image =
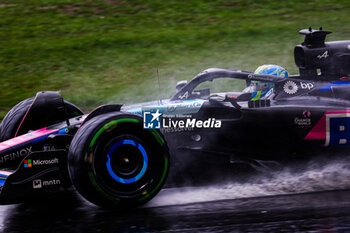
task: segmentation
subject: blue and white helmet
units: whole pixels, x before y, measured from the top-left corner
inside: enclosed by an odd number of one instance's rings
[[[251,81],[251,88],[250,88],[253,93],[252,100],[259,99],[263,99],[268,97],[264,95],[270,95],[272,92],[272,88],[274,87],[274,83],[265,82],[261,81]],[[288,77],[288,71],[282,67],[277,65],[270,64],[268,65],[264,65],[260,66],[255,70],[254,74],[272,75],[280,77]]]
[[[257,74],[261,74],[272,75],[282,77],[288,77],[288,71],[282,67],[277,65],[270,64],[268,65],[264,65],[260,66],[256,69],[254,73]]]

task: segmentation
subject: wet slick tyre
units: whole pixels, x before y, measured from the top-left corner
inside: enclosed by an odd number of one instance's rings
[[[46,122],[41,119],[42,118],[27,119],[31,123],[24,127],[23,127],[17,132],[17,130],[31,105],[35,99],[34,97],[23,100],[12,108],[7,114],[2,121],[0,125],[0,142],[10,139],[16,136],[16,131],[18,136],[26,133],[30,130],[34,130],[56,123],[56,121]],[[84,114],[80,109],[73,104],[67,101],[64,102],[69,119],[70,118]],[[42,109],[39,113],[40,116],[41,112],[44,117],[46,109]],[[53,119],[56,120],[58,119]]]
[[[34,96],[33,98],[29,98],[22,101],[13,107],[7,114],[2,121],[0,125],[0,142],[3,141],[13,138],[15,135],[20,123],[34,100]]]
[[[167,146],[162,136],[158,131],[151,129],[143,129],[142,120],[140,116],[128,113],[120,112],[107,113],[95,117],[83,124],[74,137],[71,143],[68,155],[68,166],[69,174],[73,184],[79,193],[89,201],[100,206],[110,208],[118,208],[133,207],[141,205],[153,198],[159,191],[162,187],[167,177],[169,166],[169,155]]]

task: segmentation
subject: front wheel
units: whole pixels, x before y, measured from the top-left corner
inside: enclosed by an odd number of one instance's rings
[[[159,132],[151,129],[143,129],[141,117],[133,114],[120,112],[113,112],[94,117],[82,126],[74,137],[71,144],[68,156],[68,168],[71,180],[79,193],[92,203],[109,208],[137,206],[142,204],[153,198],[159,191],[162,187],[167,177],[169,165],[169,157],[167,145]]]

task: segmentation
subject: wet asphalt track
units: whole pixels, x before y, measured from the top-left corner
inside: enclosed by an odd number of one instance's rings
[[[170,189],[161,192],[157,202],[157,198],[146,207],[120,212],[107,211],[87,203],[78,197],[69,196],[61,198],[66,201],[52,200],[43,204],[24,204],[5,206],[0,206],[0,226],[2,232],[101,232],[107,233],[112,232],[350,232],[350,190],[333,191],[287,195],[255,197],[215,201],[197,202],[184,204],[166,205],[166,202],[158,203],[162,197],[164,201],[168,195],[182,190]]]
[[[34,203],[0,206],[0,232],[62,232],[66,233],[75,232],[100,232],[104,233],[119,232],[350,232],[350,161],[347,159],[330,161],[326,159],[324,164],[319,160],[305,164],[303,168],[270,172],[264,175],[254,176],[247,182],[231,182],[201,187],[195,187],[164,189],[152,200],[143,207],[131,210],[117,211],[106,210],[93,205],[83,200],[75,192],[60,195],[59,198],[44,200]]]

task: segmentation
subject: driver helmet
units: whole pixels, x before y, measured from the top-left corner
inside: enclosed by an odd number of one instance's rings
[[[269,97],[265,95],[270,95],[272,92],[272,88],[274,87],[274,83],[265,82],[261,81],[251,81],[250,89],[251,89],[253,93],[252,100],[264,99]],[[288,77],[288,71],[282,67],[277,65],[270,64],[268,65],[264,65],[260,66],[255,70],[254,74],[259,74],[272,75],[282,77]]]

